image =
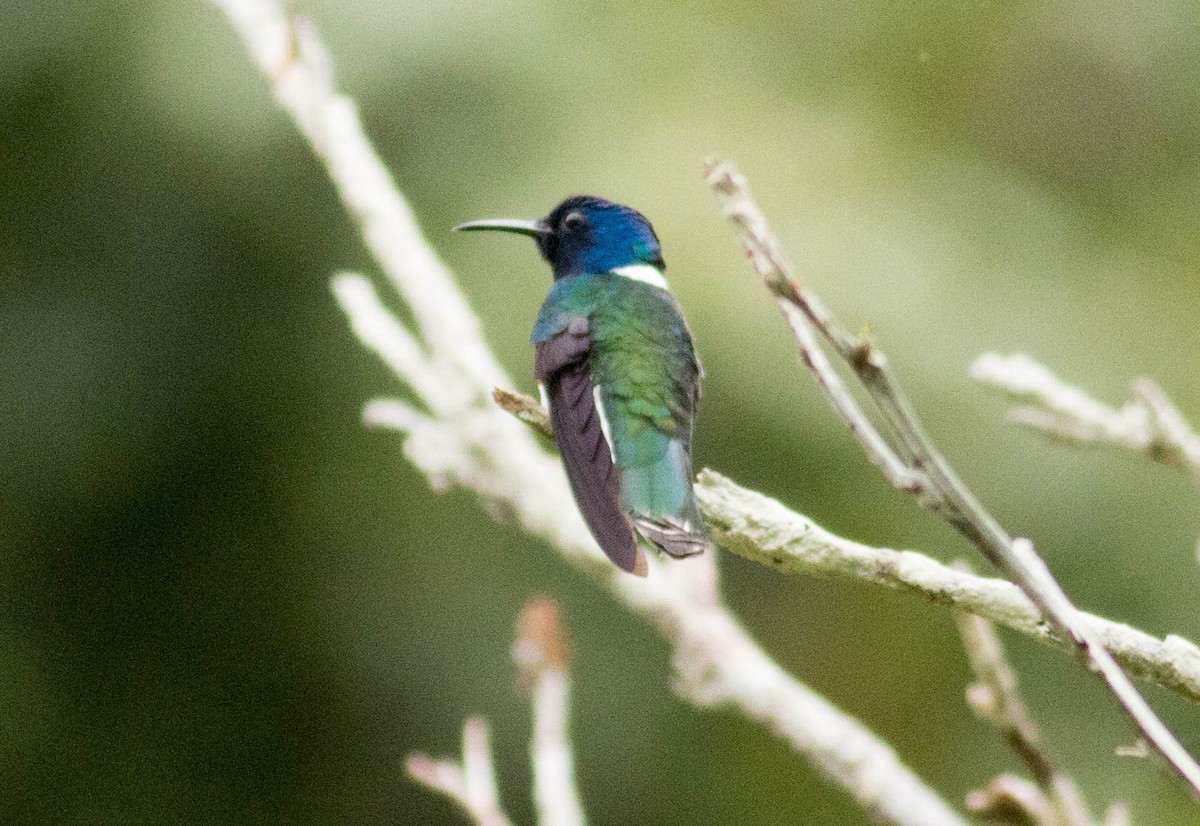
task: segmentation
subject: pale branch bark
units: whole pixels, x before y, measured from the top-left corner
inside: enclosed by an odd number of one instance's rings
[[[424,409],[394,398],[371,402],[366,412],[370,422],[402,431],[406,455],[437,485],[458,484],[477,493],[513,518],[527,533],[549,542],[569,563],[591,575],[624,605],[656,626],[673,646],[677,692],[699,705],[725,705],[768,728],[850,795],[874,822],[911,826],[961,826],[963,819],[904,765],[885,742],[784,671],[759,648],[718,597],[714,554],[666,565],[654,558],[648,579],[626,576],[605,560],[578,516],[560,462],[547,454],[521,423],[490,402],[493,387],[511,385],[481,335],[479,324],[454,281],[420,233],[410,211],[363,134],[352,103],[334,91],[327,57],[311,26],[287,17],[276,0],[211,0],[227,14],[272,82],[276,99],[293,118],[326,165],[342,199],[360,222],[368,245],[416,321],[412,332],[390,315],[367,278],[344,274],[335,279],[334,291],[363,344],[381,355]]]
[[[1002,823],[1014,826],[1061,826],[1062,822],[1051,802],[1036,784],[1011,774],[1002,774],[991,781],[986,788],[968,793],[966,800],[967,810],[989,823]],[[1122,802],[1115,802],[1108,809],[1100,826],[1132,826],[1127,806]]]
[[[1054,760],[1043,744],[1041,735],[1020,695],[1015,673],[1005,657],[1003,648],[990,622],[973,614],[955,611],[954,615],[976,681],[967,688],[967,702],[978,715],[998,729],[1011,749],[1026,766],[1036,786],[1035,803],[1027,808],[1027,819],[1039,826],[1094,826],[1095,820],[1074,781]]]
[[[1033,782],[1012,774],[1002,774],[991,781],[986,788],[969,792],[965,800],[968,811],[989,823],[999,823],[1011,826],[1057,826],[1057,814],[1053,806],[1041,789]]]
[[[1029,599],[1011,582],[955,570],[922,553],[867,546],[828,532],[809,518],[760,493],[742,487],[714,470],[702,469],[695,487],[705,521],[718,545],[742,557],[789,574],[848,578],[922,597],[929,602],[976,615],[1070,653],[1075,644],[1052,629]],[[1127,625],[1082,612],[1085,621],[1121,666],[1138,678],[1173,691],[1193,701],[1200,701],[1200,648],[1177,634],[1161,639]],[[498,388],[493,392],[497,404],[543,435],[551,435],[549,417],[537,401],[529,396]]]
[[[492,394],[493,399],[500,408],[512,414],[542,436],[553,443],[553,426],[548,411],[535,399],[525,394],[499,387],[495,387]]]
[[[1200,437],[1159,386],[1150,379],[1135,379],[1131,384],[1135,398],[1117,409],[1096,400],[1082,390],[1067,383],[1027,355],[986,353],[978,358],[970,368],[971,378],[1000,390],[1023,403],[1009,412],[1012,421],[1041,431],[1050,437],[1078,445],[1104,445],[1140,453],[1157,462],[1186,469],[1200,482]]]
[[[568,650],[559,622],[557,605],[547,598],[529,601],[520,619],[512,656],[530,693],[534,722],[530,753],[539,826],[584,826],[586,820],[575,785],[573,759],[567,733],[569,710]],[[470,718],[463,727],[463,760],[434,759],[420,753],[411,754],[405,762],[408,776],[456,802],[477,826],[511,826],[500,804],[488,725],[482,718]]]
[[[696,489],[706,522],[722,548],[785,573],[849,578],[917,595],[933,603],[972,613],[1069,652],[1074,646],[1070,639],[1051,628],[1031,601],[1012,582],[957,571],[921,553],[866,546],[830,533],[811,520],[771,498],[741,487],[719,473],[706,469],[701,472]],[[1194,701],[1200,701],[1200,648],[1182,637],[1170,634],[1163,640],[1124,624],[1081,612],[1082,618],[1121,665],[1140,678],[1176,692]]]
[[[268,79],[277,102],[289,115],[326,168],[347,211],[358,221],[365,244],[392,286],[411,310],[419,337],[442,385],[433,397],[440,402],[461,407],[474,401],[478,388],[511,384],[481,335],[480,323],[444,264],[424,238],[411,209],[364,132],[354,101],[334,89],[330,56],[306,17],[285,13],[279,0],[211,0],[227,17]]]
[[[1033,778],[1033,785],[1011,775],[998,776],[986,789],[970,793],[966,801],[968,810],[992,820],[1041,826],[1094,826],[1097,822],[1076,783],[1056,762],[1043,744],[1041,735],[1020,695],[1015,671],[1006,659],[1003,648],[991,623],[982,617],[960,611],[953,611],[976,681],[967,688],[967,702],[980,717],[992,723],[1004,736],[1011,749],[1025,764]],[[1123,801],[1110,803],[1100,826],[1130,826],[1128,808]],[[966,572],[968,566],[959,562],[953,569]]]
[[[574,761],[568,733],[570,703],[569,650],[561,625],[557,603],[548,599],[535,599],[528,603],[520,619],[513,657],[531,697],[533,716],[533,735],[531,739],[531,761],[533,768],[533,794],[540,826],[584,826],[586,819],[575,781]]]
[[[745,179],[731,164],[708,161],[705,176],[753,266],[779,304],[797,340],[802,355],[820,385],[873,460],[897,488],[915,494],[920,502],[961,532],[992,563],[1017,583],[1053,627],[1074,643],[1079,659],[1090,671],[1100,676],[1143,736],[1195,793],[1200,796],[1200,766],[1156,715],[1085,622],[1028,540],[1010,536],[963,482],[934,445],[892,373],[885,355],[868,339],[854,337],[841,326],[815,294],[795,281],[794,271],[764,215],[751,196]],[[832,370],[814,357],[815,332],[848,364],[874,403],[892,441],[883,438],[849,392],[832,382]],[[908,469],[906,474],[895,472],[896,464]]]
[[[477,826],[511,826],[511,822],[501,809],[497,787],[488,724],[479,717],[466,720],[463,732],[463,756],[461,764],[449,759],[434,759],[419,753],[410,755],[406,761],[406,770],[411,778],[445,795],[458,804]]]
[[[1130,814],[1127,805],[1122,802],[1116,802],[1111,805],[1106,814],[1104,826],[1131,826],[1132,822]]]

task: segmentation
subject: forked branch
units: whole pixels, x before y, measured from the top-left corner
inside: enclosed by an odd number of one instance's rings
[[[512,656],[530,696],[534,720],[530,754],[533,771],[534,796],[540,826],[584,826],[586,820],[575,784],[573,756],[568,736],[569,696],[568,649],[560,624],[557,603],[543,597],[529,601],[519,621]],[[434,759],[418,752],[407,757],[406,769],[411,778],[455,801],[477,826],[511,826],[501,807],[487,722],[480,718],[470,718],[464,725],[462,760]]]
[[[420,783],[447,796],[461,807],[466,815],[478,826],[511,826],[511,822],[501,808],[490,741],[490,729],[482,718],[469,718],[463,726],[463,756],[460,763],[448,758],[434,759],[418,752],[407,757],[406,770],[410,777]]]
[[[971,378],[1003,391],[1022,404],[1011,411],[1008,417],[1013,421],[1040,431],[1052,438],[1079,445],[1102,445],[1116,447],[1143,454],[1152,460],[1170,466],[1186,468],[1200,483],[1200,437],[1162,389],[1152,379],[1140,378],[1130,382],[1134,398],[1118,409],[1105,404],[1064,381],[1027,355],[984,353],[970,367]]]
[[[1056,630],[1075,643],[1079,659],[1092,671],[1101,676],[1144,737],[1196,794],[1200,795],[1200,766],[1164,725],[1090,629],[1027,539],[1011,537],[973,494],[934,445],[891,371],[887,358],[869,339],[855,337],[839,324],[816,294],[796,281],[793,268],[751,194],[746,181],[731,163],[711,160],[706,163],[706,179],[754,267],[780,306],[806,363],[826,395],[870,456],[897,488],[915,494],[920,502],[950,523],[1020,587]],[[890,439],[885,438],[842,383],[821,351],[818,336],[849,366],[874,403]]]
[[[997,635],[988,621],[972,614],[956,611],[954,615],[975,679],[968,687],[967,698],[973,710],[999,730],[1009,747],[1025,765],[1036,787],[1025,794],[1009,798],[1010,802],[1024,810],[1026,820],[1038,826],[1094,826],[1094,819],[1073,779],[1056,763],[1042,742],[1042,737],[1018,691],[1016,675],[1007,660]],[[974,794],[975,806],[967,805],[975,811],[987,811],[984,804],[997,805],[997,798],[986,791]]]

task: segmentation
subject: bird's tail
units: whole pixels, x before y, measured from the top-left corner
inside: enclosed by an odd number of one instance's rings
[[[657,548],[673,557],[678,558],[699,554],[712,549],[712,543],[702,525],[697,532],[696,527],[686,528],[668,521],[656,520],[644,517],[637,517],[634,522],[638,534]]]
[[[665,453],[658,461],[643,466],[623,469],[622,476],[623,495],[638,534],[649,544],[673,557],[691,556],[713,549],[694,495],[691,461],[684,443],[679,440],[671,440]]]

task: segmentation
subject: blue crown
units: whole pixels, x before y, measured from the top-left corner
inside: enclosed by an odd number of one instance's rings
[[[629,265],[647,264],[664,271],[665,267],[659,242],[649,221],[637,210],[597,197],[582,195],[568,198],[558,205],[543,221],[546,232],[537,237],[538,249],[552,267],[556,279],[588,273],[601,273]]]

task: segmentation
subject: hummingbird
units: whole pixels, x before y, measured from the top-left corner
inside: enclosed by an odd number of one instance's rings
[[[576,503],[598,546],[620,569],[644,577],[648,571],[644,546],[684,558],[713,549],[693,489],[692,436],[703,374],[681,308],[669,292],[660,243],[649,221],[639,211],[598,197],[581,195],[566,198],[541,220],[496,219],[472,221],[455,226],[456,231],[495,230],[531,236],[553,273],[553,284],[537,316],[531,338],[535,350],[534,371]]]

